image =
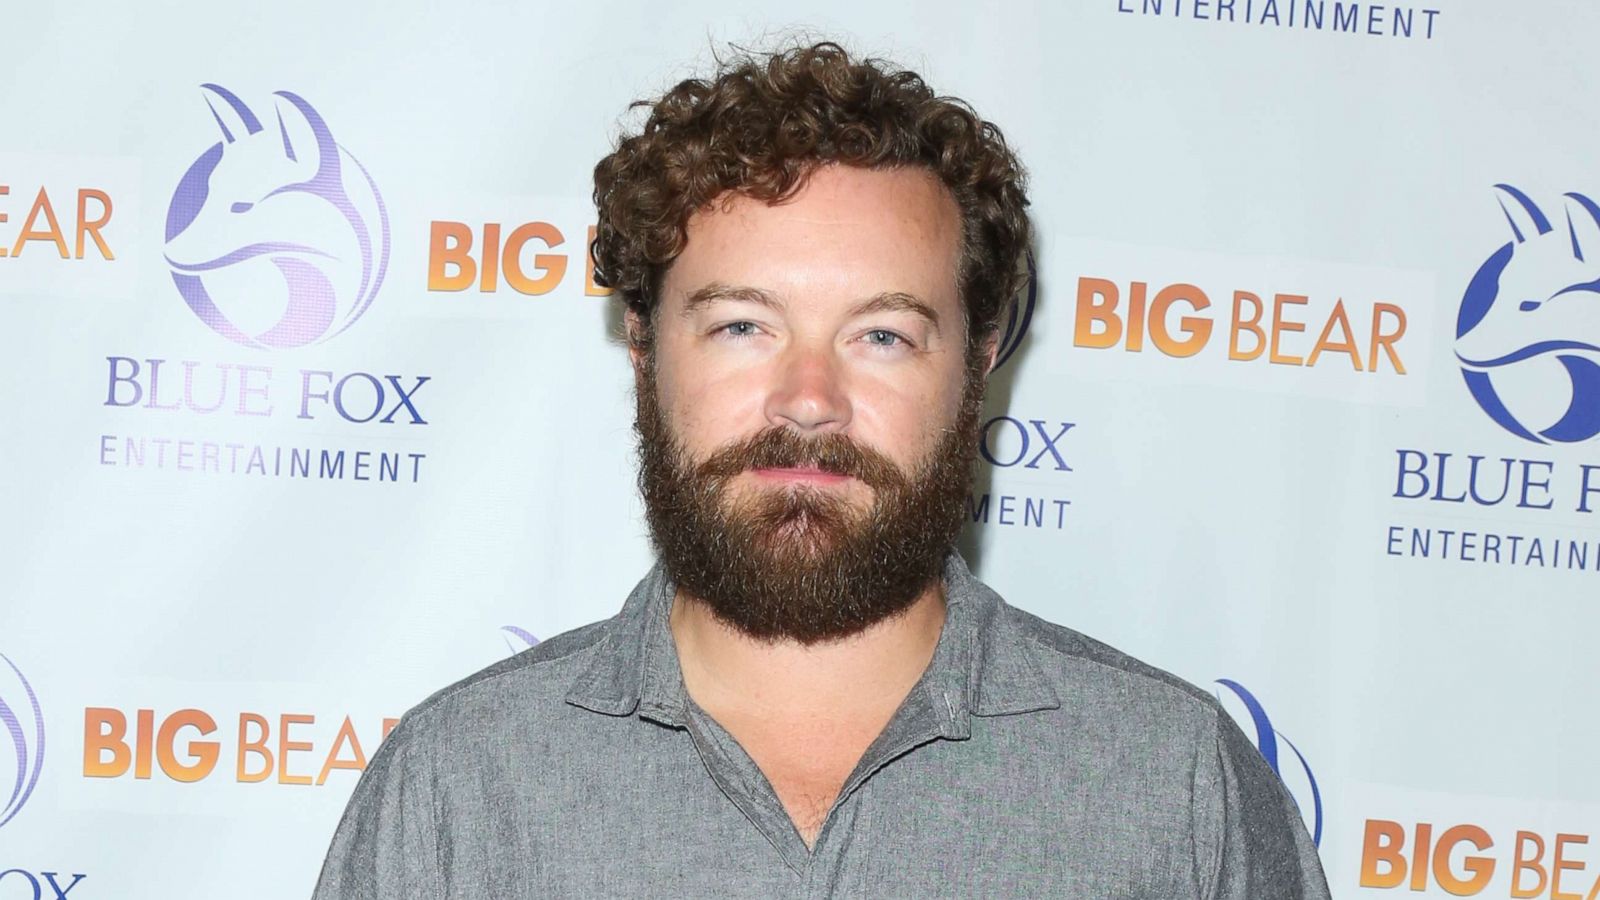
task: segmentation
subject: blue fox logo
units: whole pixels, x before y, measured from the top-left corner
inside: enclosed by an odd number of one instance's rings
[[[1600,271],[1600,206],[1582,193],[1565,193],[1562,219],[1554,222],[1523,192],[1505,183],[1494,186],[1513,238],[1484,261],[1471,280],[1461,301],[1456,330],[1456,353],[1471,395],[1492,419],[1512,434],[1540,444],[1581,442],[1600,434]]]
[[[194,312],[216,332],[240,344],[261,348],[299,347],[331,338],[353,323],[372,302],[385,276],[391,234],[383,201],[365,168],[336,140],[322,116],[305,99],[286,91],[277,92],[267,120],[224,87],[208,83],[203,88],[221,139],[197,158],[179,182],[169,207],[165,229],[166,255],[176,287]]]

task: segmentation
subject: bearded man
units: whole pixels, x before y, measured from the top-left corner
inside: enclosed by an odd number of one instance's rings
[[[1029,231],[1022,169],[997,130],[960,101],[939,97],[915,74],[823,44],[726,60],[710,79],[685,81],[649,104],[648,121],[596,166],[596,277],[621,295],[636,386],[641,485],[658,562],[613,618],[553,638],[440,692],[408,713],[372,760],[333,839],[317,898],[585,896],[610,897],[818,897],[1327,898],[1317,854],[1283,785],[1210,695],[1074,632],[1016,610],[976,579],[954,549],[970,481],[979,412],[1002,313],[1024,277]]]

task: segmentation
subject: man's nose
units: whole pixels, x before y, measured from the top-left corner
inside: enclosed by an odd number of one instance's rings
[[[843,430],[851,420],[851,403],[845,390],[840,363],[830,349],[793,346],[784,351],[778,362],[776,383],[766,402],[765,413],[770,423],[808,431],[834,432]]]

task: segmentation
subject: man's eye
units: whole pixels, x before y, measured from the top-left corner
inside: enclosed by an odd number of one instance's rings
[[[754,323],[747,321],[740,321],[721,326],[719,331],[731,337],[740,338],[752,337],[759,332],[759,328]]]
[[[865,338],[868,343],[880,347],[892,347],[905,343],[904,338],[895,332],[882,329],[876,329],[866,333]]]

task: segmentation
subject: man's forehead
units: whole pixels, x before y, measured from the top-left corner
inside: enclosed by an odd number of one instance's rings
[[[916,168],[867,170],[833,166],[820,168],[790,197],[774,204],[743,194],[721,197],[689,219],[684,247],[665,274],[671,294],[690,302],[731,298],[730,287],[749,288],[765,292],[765,298],[751,294],[744,298],[757,301],[819,291],[833,293],[852,302],[881,294],[902,294],[930,308],[944,305],[954,298],[960,251],[960,212],[948,190],[928,171]],[[899,308],[915,310],[915,303],[901,303]]]

